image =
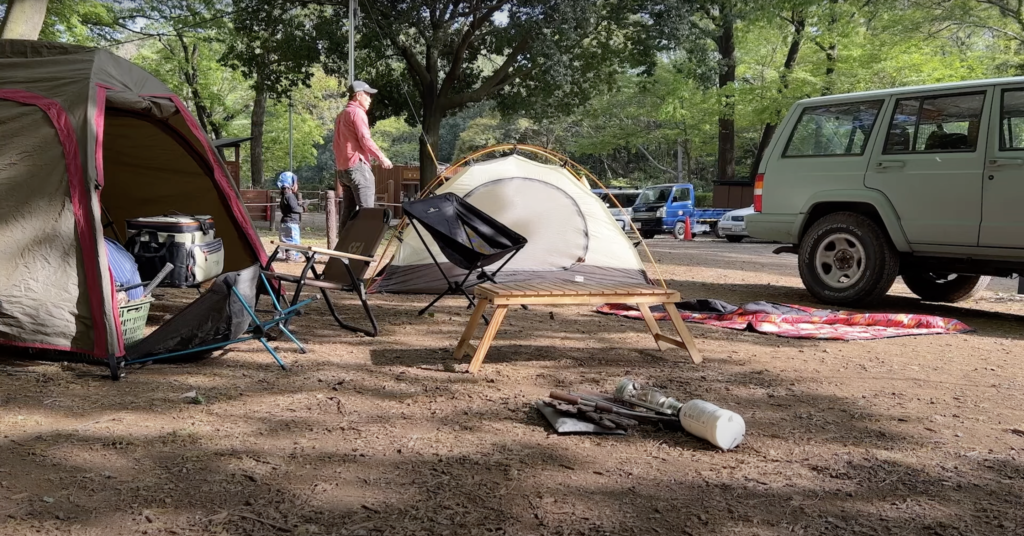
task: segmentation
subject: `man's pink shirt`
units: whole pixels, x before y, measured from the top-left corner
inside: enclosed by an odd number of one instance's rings
[[[349,102],[341,113],[336,117],[333,144],[337,169],[343,170],[354,167],[362,158],[368,165],[372,156],[379,161],[384,161],[384,155],[372,139],[365,108],[355,100]]]

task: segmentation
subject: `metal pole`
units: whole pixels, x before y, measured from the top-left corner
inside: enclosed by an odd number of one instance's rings
[[[682,164],[683,151],[681,139],[677,141],[677,183],[684,183],[683,176],[683,162]]]
[[[294,171],[293,162],[293,104],[290,96],[289,98],[288,118],[289,124],[289,171]]]
[[[358,0],[350,0],[349,3],[349,82],[350,86],[355,81],[355,31],[357,16],[358,4]]]

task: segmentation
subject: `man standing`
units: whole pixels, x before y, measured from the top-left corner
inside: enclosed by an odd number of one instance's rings
[[[367,115],[371,102],[371,95],[378,91],[364,82],[356,80],[348,89],[349,101],[343,111],[337,116],[333,141],[337,172],[336,179],[336,191],[338,199],[342,200],[340,219],[341,228],[345,227],[357,208],[373,207],[375,199],[375,180],[370,167],[370,158],[376,158],[386,170],[393,167],[392,163],[382,152],[371,138]]]

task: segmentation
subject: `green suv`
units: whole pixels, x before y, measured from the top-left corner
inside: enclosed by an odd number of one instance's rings
[[[904,88],[815,98],[797,102],[784,119],[759,169],[755,185],[755,213],[745,217],[750,236],[794,245],[780,250],[798,254],[800,276],[807,290],[820,302],[838,305],[864,305],[886,295],[898,274],[915,294],[928,301],[957,302],[971,298],[985,288],[990,276],[1007,277],[1024,273],[1024,81],[1024,77]]]

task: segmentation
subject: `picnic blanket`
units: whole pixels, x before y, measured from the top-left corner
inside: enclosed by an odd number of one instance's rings
[[[965,333],[975,331],[958,320],[928,315],[885,313],[863,313],[827,310],[801,306],[760,301],[748,303],[738,307],[719,300],[700,299],[680,302],[676,304],[682,318],[686,321],[732,329],[758,332],[790,338],[838,340],[869,340],[907,336]],[[596,309],[600,313],[642,319],[640,311],[631,305],[621,304],[603,304]],[[667,313],[659,306],[652,306],[651,310],[657,320],[668,320]]]

